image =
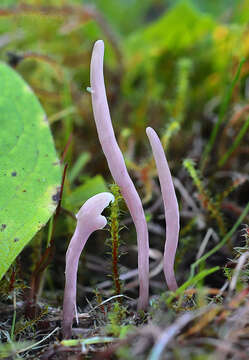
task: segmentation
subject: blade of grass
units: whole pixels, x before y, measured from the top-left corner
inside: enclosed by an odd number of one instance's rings
[[[13,318],[12,322],[11,331],[10,337],[13,342],[14,340],[14,333],[16,321],[16,293],[14,288],[13,293],[13,310],[14,308],[13,314]]]
[[[235,139],[232,143],[232,144],[228,150],[222,157],[219,161],[218,163],[218,167],[222,167],[227,161],[231,155],[235,150],[238,146],[246,133],[249,126],[249,117],[244,123]]]
[[[191,265],[190,275],[189,279],[192,279],[194,275],[195,270],[198,265],[216,252],[220,249],[226,244],[233,234],[237,229],[247,215],[249,211],[249,202],[248,202],[245,208],[231,229],[216,246],[200,258]]]
[[[87,152],[85,152],[80,155],[70,171],[68,175],[68,179],[69,183],[73,183],[73,182],[77,177],[82,169],[83,169],[86,164],[90,159],[90,154]]]
[[[53,331],[43,338],[37,342],[36,343],[32,343],[32,344],[24,348],[17,351],[16,350],[16,354],[19,354],[29,350],[37,346],[46,340],[50,337],[61,328],[57,327],[53,330]]]
[[[219,113],[218,120],[212,130],[211,135],[207,144],[204,150],[204,151],[201,164],[201,170],[203,173],[203,170],[207,161],[208,156],[213,147],[215,141],[220,127],[224,120],[225,115],[232,95],[233,90],[235,86],[238,81],[242,67],[245,61],[244,57],[240,62],[238,68],[234,77],[230,85],[226,91],[223,98],[220,109]]]
[[[104,343],[110,343],[119,339],[112,337],[101,337],[98,336],[94,337],[86,339],[74,339],[62,340],[61,343],[63,346],[72,347],[70,346],[86,345],[90,345]]]
[[[217,266],[210,269],[206,269],[200,272],[195,276],[191,277],[175,291],[175,292],[170,295],[166,301],[166,304],[169,305],[177,296],[181,296],[188,287],[196,285],[197,283],[201,281],[206,277],[219,270],[220,268],[221,267]]]

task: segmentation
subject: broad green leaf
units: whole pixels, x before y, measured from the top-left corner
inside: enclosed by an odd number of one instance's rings
[[[57,206],[61,175],[60,164],[57,158],[52,138],[45,114],[38,100],[30,88],[17,73],[4,63],[0,63],[0,122],[1,126],[0,137],[0,280],[18,254],[37,232],[45,225]]]

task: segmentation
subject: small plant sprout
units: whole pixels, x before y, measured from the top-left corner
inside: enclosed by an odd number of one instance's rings
[[[144,213],[141,201],[134,185],[128,173],[122,153],[117,143],[112,125],[105,89],[103,70],[104,44],[103,40],[98,40],[94,46],[92,54],[90,74],[92,105],[98,135],[101,146],[107,160],[109,168],[114,180],[119,187],[125,201],[129,210],[135,225],[137,234],[138,252],[138,263],[139,283],[140,287],[139,292],[138,309],[145,309],[148,304],[149,282],[149,250],[148,231]]]
[[[77,315],[76,304],[76,295],[77,273],[79,258],[82,251],[90,235],[95,231],[103,228],[108,223],[105,217],[101,215],[102,211],[109,205],[109,203],[114,201],[114,196],[108,192],[104,192],[96,195],[87,200],[76,215],[77,221],[76,228],[67,250],[66,256],[65,285],[63,307],[63,326],[62,324],[64,338],[70,338],[72,333],[72,324],[74,316]]]
[[[147,135],[149,139],[153,154],[156,164],[164,205],[166,226],[166,239],[164,253],[164,272],[166,280],[168,287],[171,291],[175,291],[178,287],[176,281],[174,271],[174,260],[178,242],[179,228],[179,209],[177,200],[171,175],[164,151],[163,147],[158,136],[154,130],[149,126],[146,130]]]

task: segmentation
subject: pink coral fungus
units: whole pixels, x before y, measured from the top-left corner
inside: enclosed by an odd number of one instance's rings
[[[147,127],[146,132],[148,137],[151,145],[158,173],[161,190],[164,204],[166,227],[166,238],[164,254],[164,272],[167,284],[170,290],[174,291],[177,289],[177,285],[174,272],[174,263],[177,245],[178,244],[179,224],[179,211],[178,204],[175,192],[174,187],[169,168],[164,151],[163,147],[158,136],[152,127]]]
[[[76,215],[77,221],[76,228],[66,253],[66,265],[65,274],[66,280],[65,284],[63,308],[63,334],[64,338],[71,338],[73,317],[76,315],[76,296],[77,274],[78,264],[80,255],[90,235],[95,231],[103,228],[108,223],[105,217],[101,215],[102,211],[108,206],[110,202],[114,201],[114,198],[112,194],[107,192],[103,192],[96,195],[87,200]]]
[[[92,104],[99,140],[108,163],[109,168],[114,180],[119,187],[129,210],[135,225],[137,233],[138,253],[138,261],[139,283],[140,287],[138,305],[138,309],[145,309],[148,304],[149,282],[149,247],[147,226],[141,201],[134,185],[128,173],[122,153],[117,143],[113,129],[107,100],[104,81],[103,70],[104,44],[102,40],[99,40],[95,43],[92,54],[90,78],[91,82],[91,90]]]

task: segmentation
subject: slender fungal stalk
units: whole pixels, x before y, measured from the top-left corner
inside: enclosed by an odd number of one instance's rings
[[[108,206],[111,201],[114,201],[114,197],[111,193],[105,192],[107,193],[101,193],[94,196],[87,200],[81,208],[76,216],[77,220],[76,228],[66,253],[65,285],[63,307],[63,323],[62,325],[64,338],[70,338],[72,334],[72,325],[73,319],[76,314],[76,296],[77,276],[78,264],[80,255],[90,235],[95,231],[104,227],[108,223],[105,217],[101,215],[102,211]]]
[[[144,309],[148,306],[149,283],[149,250],[148,231],[144,213],[141,201],[127,170],[122,153],[117,143],[113,129],[106,95],[103,72],[104,42],[98,39],[94,46],[92,54],[90,74],[92,104],[99,140],[108,163],[109,168],[114,180],[118,185],[129,210],[135,225],[137,234],[138,252],[138,268],[140,289],[139,292],[138,309]]]
[[[154,130],[150,127],[146,128],[146,132],[150,142],[155,160],[158,173],[161,190],[164,204],[166,227],[166,239],[164,253],[164,272],[166,280],[168,286],[171,291],[175,291],[178,287],[176,281],[174,271],[174,263],[176,250],[178,242],[179,228],[179,211],[178,204],[170,171],[162,145],[158,136]]]

